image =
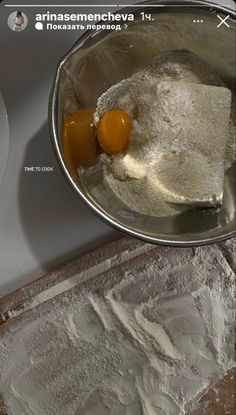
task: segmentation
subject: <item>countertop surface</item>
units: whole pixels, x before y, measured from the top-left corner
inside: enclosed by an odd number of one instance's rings
[[[45,8],[21,7],[22,11],[27,14],[29,25],[22,33],[16,33],[9,29],[7,22],[8,16],[18,8],[4,7],[11,4],[20,5],[19,1],[5,1],[0,4],[0,90],[6,105],[10,131],[9,150],[6,167],[0,187],[0,296],[19,287],[65,262],[120,236],[121,235],[103,223],[88,210],[68,186],[57,165],[51,146],[47,122],[48,100],[57,62],[81,35],[82,31],[37,31],[34,26],[36,13],[45,12]],[[40,173],[25,171],[25,167],[32,166],[53,166],[53,172],[48,173],[44,172]],[[109,11],[108,7],[95,7],[104,4],[115,3],[107,1],[89,1],[94,5],[93,12]],[[223,1],[217,0],[220,4],[233,6],[234,2],[230,0]],[[83,4],[83,1],[73,1],[69,4]],[[83,14],[91,9],[83,6]],[[44,0],[39,3],[45,5],[48,3]],[[61,0],[54,4],[64,4]]]
[[[161,385],[166,384],[165,397],[175,396],[175,404],[183,405],[183,397],[187,403],[194,399],[193,411],[185,411],[189,415],[235,415],[235,377],[233,345],[234,321],[230,318],[236,267],[235,239],[215,245],[188,249],[179,249],[153,246],[131,238],[122,238],[77,259],[33,282],[0,300],[0,334],[4,346],[0,347],[0,365],[9,360],[6,353],[12,356],[11,364],[4,366],[4,378],[0,378],[0,415],[1,411],[1,395],[6,406],[11,403],[11,377],[14,372],[14,392],[20,394],[24,403],[27,395],[27,405],[45,412],[45,404],[50,396],[50,413],[65,414],[64,397],[70,395],[70,404],[79,395],[78,391],[86,389],[88,376],[90,391],[96,373],[96,384],[101,392],[104,386],[97,376],[104,364],[103,351],[112,348],[114,344],[118,345],[116,352],[112,352],[112,361],[118,362],[115,371],[123,378],[115,377],[116,389],[108,388],[113,397],[115,390],[119,390],[118,406],[124,393],[126,397],[123,401],[120,413],[124,413],[128,402],[130,413],[139,414],[139,407],[153,408],[154,395],[163,410],[172,400],[163,398]],[[95,397],[84,401],[84,407],[79,409],[80,413],[100,414],[101,400]],[[139,406],[134,408],[136,398],[132,386],[133,378],[139,381],[138,400],[144,383],[146,387]],[[105,372],[110,386],[114,380],[110,375],[110,354],[106,358]],[[178,364],[173,364],[169,353],[178,352]],[[54,393],[58,386],[58,377],[63,383],[60,395]],[[104,393],[102,401],[107,407],[112,400]],[[141,349],[145,359],[145,371],[141,359],[137,359]],[[81,353],[81,338],[86,346],[86,354]],[[62,353],[64,336],[66,336],[66,354]],[[53,410],[53,396],[56,396],[57,410]],[[168,356],[163,370],[163,352]],[[132,358],[126,354],[132,344]],[[83,385],[79,382],[81,369],[83,373]],[[125,378],[122,368],[124,364],[128,374]],[[29,388],[40,393],[27,394]],[[126,387],[120,390],[120,382],[125,382]],[[96,349],[96,363],[92,358]],[[113,339],[112,343],[107,343],[109,336]],[[197,391],[200,402],[195,401]],[[216,326],[218,336],[216,342],[215,333]],[[64,377],[60,376],[66,366]],[[173,408],[172,414],[180,412]],[[122,329],[121,341],[118,332]],[[184,362],[184,371],[179,370]],[[77,393],[72,393],[75,384]],[[19,346],[19,338],[24,351]],[[148,359],[150,351],[153,359]],[[183,352],[185,357],[183,362],[181,356]],[[69,385],[67,380],[68,372],[70,379]],[[129,377],[130,369],[134,375]],[[86,355],[87,363],[82,358]],[[48,388],[47,379],[51,380]],[[21,373],[27,371],[27,376]]]

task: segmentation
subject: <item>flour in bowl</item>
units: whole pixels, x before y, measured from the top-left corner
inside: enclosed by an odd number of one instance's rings
[[[113,86],[98,99],[95,121],[96,126],[104,113],[117,108],[128,113],[134,121],[127,150],[124,154],[110,156],[102,154],[100,161],[105,185],[128,207],[140,213],[156,216],[166,216],[181,212],[193,206],[214,206],[222,204],[225,166],[225,157],[227,144],[232,138],[233,131],[230,130],[231,102],[231,91],[226,88],[214,70],[206,63],[188,51],[170,51],[154,58],[150,63],[131,77]]]

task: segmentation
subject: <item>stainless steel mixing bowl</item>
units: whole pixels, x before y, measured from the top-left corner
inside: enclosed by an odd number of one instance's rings
[[[225,177],[224,202],[220,209],[195,209],[175,216],[158,218],[136,213],[125,206],[110,192],[105,191],[101,184],[92,182],[86,186],[74,178],[67,166],[63,155],[62,142],[62,125],[64,112],[84,108],[95,107],[97,99],[111,85],[129,76],[142,65],[159,53],[172,49],[188,49],[209,62],[218,72],[221,77],[231,88],[235,88],[235,12],[227,8],[204,1],[180,1],[154,0],[118,12],[130,12],[136,16],[135,22],[130,23],[120,31],[104,30],[91,30],[86,32],[63,58],[58,65],[49,105],[49,120],[53,145],[61,169],[70,185],[78,195],[102,220],[122,232],[152,243],[176,246],[197,246],[221,241],[235,236],[235,171],[234,166],[228,170]],[[217,27],[221,21],[217,15],[223,19],[227,18],[228,25],[222,24]],[[145,21],[141,21],[141,11],[146,13]],[[204,20],[200,24],[195,20]],[[154,21],[148,18],[149,13]],[[154,7],[161,4],[163,7]]]

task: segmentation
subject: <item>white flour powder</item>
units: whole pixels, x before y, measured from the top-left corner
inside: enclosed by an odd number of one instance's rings
[[[113,86],[99,98],[95,115],[96,124],[105,112],[114,109],[122,109],[131,115],[134,121],[128,148],[126,155],[120,155],[111,157],[103,155],[101,159],[104,179],[105,183],[124,204],[140,213],[156,216],[163,216],[172,215],[190,208],[182,205],[206,206],[220,204],[223,197],[223,191],[225,156],[227,142],[232,142],[233,127],[230,135],[229,127],[231,107],[231,92],[224,85],[214,70],[206,63],[194,55],[186,51],[170,51],[154,58],[150,63],[131,77]]]
[[[192,402],[231,368],[233,364],[234,322],[234,301],[233,297],[234,273],[216,246],[193,249],[169,249],[155,250],[120,268],[112,268],[106,273],[82,283],[78,288],[15,318],[7,328],[1,327],[0,354],[0,393],[9,415],[171,415],[190,414]]]

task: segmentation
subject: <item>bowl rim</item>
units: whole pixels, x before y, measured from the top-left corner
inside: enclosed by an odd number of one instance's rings
[[[233,230],[221,235],[203,238],[188,240],[184,240],[161,238],[146,235],[143,233],[129,228],[115,220],[103,209],[90,200],[80,188],[71,174],[63,158],[59,143],[58,124],[58,105],[59,87],[61,71],[64,64],[77,50],[81,48],[92,35],[103,32],[101,30],[91,29],[82,34],[65,55],[60,60],[56,68],[56,73],[53,82],[49,98],[48,111],[48,120],[52,146],[60,168],[67,181],[85,205],[105,223],[117,230],[131,237],[137,238],[146,242],[160,245],[186,248],[213,244],[227,240],[236,236],[236,228]],[[190,6],[194,5],[199,6],[199,9],[204,10],[208,7],[224,14],[228,14],[235,19],[236,13],[230,8],[215,3],[210,1],[196,0],[148,0],[141,3],[134,4],[132,12],[140,11],[147,5],[153,5],[160,3],[164,6],[162,10],[165,8],[165,5],[174,7],[178,4],[186,6]],[[131,10],[128,6],[117,10],[113,13],[123,13]],[[99,21],[96,25],[100,25]]]

